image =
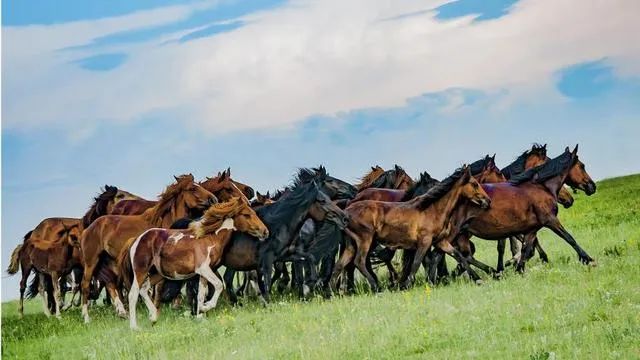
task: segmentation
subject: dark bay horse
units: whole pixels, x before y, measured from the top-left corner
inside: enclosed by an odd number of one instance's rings
[[[428,173],[424,172],[417,183],[406,191],[402,190],[377,189],[382,191],[368,193],[373,196],[369,200],[388,201],[392,202],[403,201],[408,201],[418,196],[425,194],[432,188],[440,183],[438,180],[432,178]],[[495,153],[492,157],[488,155],[470,164],[469,169],[473,177],[480,183],[489,183],[505,181],[505,178],[495,164]],[[398,275],[392,263],[393,258],[396,250],[383,247],[379,245],[372,249],[369,258],[372,262],[372,266],[380,262],[385,264],[389,272],[389,279],[392,286],[395,285],[398,279]],[[348,288],[353,288],[354,284],[354,278],[353,274],[355,269],[352,266],[347,268],[348,284]],[[408,258],[413,258],[414,252],[412,249],[406,249],[403,254],[404,262]],[[359,193],[357,197],[352,202],[366,199],[365,193],[374,189],[370,188]],[[426,256],[424,262],[425,270],[429,265],[429,260]],[[393,195],[385,200],[382,200],[385,194]],[[396,200],[401,195],[400,200]]]
[[[142,296],[148,309],[152,323],[157,320],[158,311],[150,297],[149,290],[163,279],[182,280],[199,275],[200,285],[197,307],[197,314],[204,313],[216,306],[218,298],[223,290],[223,282],[216,276],[215,272],[221,262],[223,253],[234,232],[246,233],[261,240],[268,238],[269,231],[244,199],[234,197],[230,201],[213,205],[206,211],[201,219],[191,223],[188,229],[183,230],[154,228],[146,231],[135,239],[129,247],[121,255],[118,261],[128,292],[131,329],[137,329],[136,308],[138,297]],[[211,300],[205,303],[204,299],[208,282],[213,286],[215,291]]]
[[[488,240],[498,240],[523,233],[525,245],[516,268],[520,273],[524,271],[525,264],[533,249],[537,232],[544,227],[548,228],[574,248],[581,262],[594,265],[594,260],[579,246],[575,240],[562,225],[557,217],[558,210],[557,205],[558,193],[565,183],[574,188],[582,190],[589,196],[596,192],[596,185],[585,170],[585,166],[577,156],[578,146],[571,152],[567,147],[562,155],[543,164],[530,169],[512,178],[509,182],[483,185],[484,190],[492,197],[492,206],[488,211],[467,215],[457,221],[462,223],[460,232],[454,241],[464,255],[471,255],[469,239],[471,235]],[[498,271],[502,270],[503,266],[499,257]]]
[[[11,257],[11,261],[7,271],[11,275],[15,274],[19,269],[21,261],[25,264],[30,263],[23,253],[23,249],[27,243],[32,240],[40,244],[51,243],[60,243],[62,234],[67,234],[69,229],[74,227],[78,227],[80,232],[98,218],[109,213],[119,202],[141,198],[114,186],[105,185],[100,194],[93,198],[93,202],[89,209],[82,218],[74,218],[56,217],[44,219],[32,230],[27,233],[24,237],[23,243],[17,246],[14,250]],[[20,292],[21,304],[24,297],[28,279],[34,267],[22,265],[22,275],[20,283]],[[42,284],[40,281],[42,277],[38,275],[31,285],[36,291],[31,291],[32,294],[37,294],[37,287],[53,288],[52,284]],[[54,306],[54,300],[51,295],[49,301],[50,309]],[[49,278],[45,275],[44,278],[49,283]],[[22,305],[19,309],[22,317]]]
[[[174,221],[187,216],[194,211],[201,211],[216,201],[214,195],[195,182],[192,174],[175,177],[176,182],[168,186],[162,194],[157,204],[140,215],[107,215],[99,218],[88,227],[83,233],[80,241],[83,257],[84,270],[82,282],[82,306],[85,322],[89,322],[88,307],[89,285],[101,258],[109,263],[111,270],[117,273],[114,262],[129,239],[152,227],[169,228]],[[119,297],[114,278],[106,284],[119,316],[126,316],[126,311]]]
[[[345,232],[352,241],[346,241],[346,247],[337,264],[332,277],[333,284],[341,274],[343,269],[349,262],[354,261],[356,266],[368,281],[373,291],[378,291],[379,287],[377,279],[367,265],[367,258],[371,245],[377,242],[391,248],[416,249],[416,254],[409,273],[402,280],[404,288],[408,286],[411,279],[420,265],[425,254],[431,247],[435,238],[447,228],[450,214],[455,210],[460,200],[465,198],[482,207],[489,207],[491,200],[471,174],[469,167],[463,166],[425,194],[406,202],[383,202],[367,200],[352,204],[345,210],[349,216],[349,224]],[[458,261],[465,262],[454,249],[447,249]]]

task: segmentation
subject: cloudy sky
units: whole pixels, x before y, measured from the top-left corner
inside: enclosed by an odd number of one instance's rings
[[[495,152],[500,165],[506,165],[533,142],[549,143],[552,154],[580,142],[580,156],[595,179],[640,171],[640,141],[640,46],[638,42],[640,2],[633,0],[529,0],[321,1],[235,0],[191,1],[147,0],[130,1],[40,0],[2,2],[2,255],[4,269],[11,251],[42,218],[54,216],[80,217],[101,185],[111,184],[152,199],[177,174],[188,172],[203,178],[231,165],[233,176],[263,192],[287,184],[296,167],[325,164],[333,175],[353,182],[375,163],[387,168],[397,162],[415,176],[424,169],[441,178],[461,164]],[[16,297],[18,277],[2,278],[2,299]]]

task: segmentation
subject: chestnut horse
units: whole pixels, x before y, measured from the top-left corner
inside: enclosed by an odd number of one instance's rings
[[[489,207],[491,200],[471,174],[469,167],[465,165],[428,192],[407,202],[383,202],[367,200],[352,204],[345,210],[351,219],[345,232],[352,241],[347,241],[345,250],[336,265],[332,278],[333,284],[341,274],[343,269],[349,262],[354,261],[356,266],[368,281],[373,291],[378,291],[379,287],[377,279],[367,265],[367,257],[371,246],[375,241],[392,248],[416,249],[416,254],[409,273],[403,280],[403,287],[407,287],[426,253],[431,247],[435,238],[447,228],[450,215],[456,208],[461,199],[465,198],[483,207]],[[464,262],[455,249],[445,248],[449,253],[462,263]]]
[[[227,202],[215,204],[208,209],[200,220],[191,223],[187,230],[173,230],[154,228],[144,232],[124,251],[119,260],[122,275],[125,280],[125,286],[130,289],[128,293],[130,316],[130,325],[132,329],[137,329],[136,306],[140,294],[142,296],[148,309],[152,323],[157,320],[158,311],[150,297],[150,289],[162,279],[183,280],[199,275],[200,279],[197,314],[204,313],[216,306],[218,298],[223,290],[223,283],[214,273],[220,264],[224,250],[235,231],[246,233],[262,241],[268,237],[269,231],[244,199],[236,197]],[[215,290],[213,298],[204,304],[207,282],[212,284]],[[132,275],[132,281],[127,279]]]
[[[259,192],[256,192],[256,198],[251,201],[251,207],[255,209],[260,207],[266,205],[270,204],[276,201],[271,199],[269,191],[267,191],[267,193],[263,195]]]
[[[470,215],[457,221],[462,221],[461,230],[455,241],[463,254],[471,255],[470,235],[489,240],[497,240],[524,233],[525,246],[516,268],[520,272],[524,271],[525,264],[532,252],[535,244],[536,234],[541,228],[547,227],[573,247],[583,264],[595,264],[594,260],[580,247],[572,236],[562,225],[557,217],[558,210],[557,205],[558,194],[565,182],[570,186],[584,191],[588,196],[596,192],[596,186],[577,155],[578,146],[571,152],[568,148],[558,157],[512,178],[509,182],[483,185],[484,190],[491,196],[493,206],[488,211]],[[503,266],[499,257],[498,271],[502,270]]]
[[[62,225],[62,229],[56,233],[56,239],[52,240],[50,236],[43,241],[33,237],[26,239],[19,254],[19,258],[12,256],[11,263],[19,261],[23,274],[23,278],[27,278],[33,269],[39,278],[39,291],[42,296],[43,304],[43,309],[46,316],[50,316],[49,295],[46,290],[48,282],[45,280],[45,276],[50,276],[53,292],[52,296],[55,303],[54,309],[54,313],[56,317],[60,316],[61,305],[62,301],[60,287],[60,280],[64,276],[75,266],[80,265],[80,252],[77,246],[78,240],[81,234],[81,224],[77,223],[70,226]],[[22,319],[23,313],[24,290],[21,286],[21,292],[19,308],[19,314]]]
[[[227,201],[233,197],[246,197],[247,201],[253,197],[254,190],[250,187],[232,179],[230,173],[230,168],[218,174],[216,177],[207,177],[205,181],[198,183],[204,188],[213,194],[220,201]],[[114,215],[139,215],[148,209],[156,205],[158,201],[153,201],[142,199],[137,200],[125,201],[118,204],[109,214]],[[192,217],[198,217],[200,214],[192,214]],[[250,197],[245,194],[250,194]]]
[[[78,227],[80,232],[99,217],[108,214],[118,202],[141,198],[114,186],[105,185],[100,194],[94,198],[94,202],[82,218],[66,218],[62,217],[48,218],[43,220],[32,230],[27,233],[24,237],[23,243],[17,246],[12,253],[10,265],[6,271],[11,275],[18,272],[21,262],[26,265],[30,261],[24,256],[22,248],[32,239],[40,244],[51,243],[59,243],[61,238],[61,234],[66,234],[67,230],[73,227]],[[22,274],[20,284],[20,298],[22,304],[24,297],[28,279],[31,273],[32,266],[27,267],[22,266]],[[44,284],[40,282],[42,277],[37,277],[30,286],[32,295],[38,294],[38,287],[52,288],[52,284]],[[49,306],[53,306],[54,298],[50,297]],[[19,307],[20,314],[22,314],[22,307]],[[49,283],[49,279],[45,276],[45,280]]]
[[[88,307],[89,285],[100,260],[103,256],[111,266],[120,253],[127,240],[152,227],[159,227],[168,228],[176,220],[184,217],[195,210],[201,211],[216,201],[214,195],[195,182],[192,174],[175,177],[176,182],[168,187],[161,195],[157,204],[140,215],[107,215],[99,218],[83,232],[80,242],[83,255],[84,272],[82,282],[82,310],[85,322],[89,322]],[[114,278],[106,284],[119,316],[126,316],[126,312],[119,297]]]

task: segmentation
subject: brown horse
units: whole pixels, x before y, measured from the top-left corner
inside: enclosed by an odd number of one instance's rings
[[[371,171],[363,176],[360,180],[360,183],[356,184],[356,189],[359,191],[372,187],[373,182],[381,176],[385,172],[383,168],[377,165],[371,167]]]
[[[169,228],[174,221],[185,217],[194,210],[204,209],[216,201],[214,195],[195,182],[192,174],[175,177],[176,182],[165,189],[156,205],[139,215],[109,215],[101,217],[93,223],[83,232],[80,242],[83,255],[84,272],[82,282],[82,306],[85,322],[89,321],[87,302],[89,294],[89,285],[100,260],[103,255],[114,271],[113,262],[120,253],[127,240],[138,235],[151,227]],[[118,295],[114,279],[107,283],[107,288],[119,315],[126,316],[126,312]]]
[[[43,220],[32,230],[27,233],[24,237],[23,244],[18,245],[14,250],[11,257],[11,261],[7,271],[11,275],[16,274],[22,261],[28,263],[28,260],[23,253],[23,248],[32,238],[40,244],[48,243],[60,243],[60,234],[64,234],[66,230],[77,226],[80,232],[99,217],[108,214],[113,208],[117,204],[122,201],[126,201],[132,199],[139,199],[139,197],[114,186],[105,185],[100,194],[94,198],[94,202],[82,218],[68,218],[62,217],[48,218]],[[26,268],[23,265],[20,286],[20,293],[21,303],[24,296],[28,279],[31,273],[32,267]],[[41,287],[46,285],[40,283],[38,278],[34,284]]]
[[[524,152],[513,162],[502,170],[507,180],[522,173],[527,170],[545,163],[551,159],[547,155],[547,144],[542,145],[534,143],[531,149]],[[513,258],[508,263],[515,262],[519,259],[520,255],[522,237],[510,237],[509,239]],[[564,208],[568,208],[572,206],[574,201],[573,197],[565,187],[562,187],[558,194],[558,201]],[[535,247],[539,254],[540,258],[543,262],[548,262],[548,256],[536,238]],[[498,244],[498,252],[505,248],[504,240],[500,240]],[[503,255],[499,255],[500,259]]]
[[[60,312],[62,300],[60,289],[60,279],[70,271],[75,266],[80,265],[80,252],[77,246],[78,239],[81,234],[81,225],[77,223],[68,227],[62,224],[62,228],[56,235],[56,239],[52,241],[52,236],[50,236],[43,241],[35,237],[28,238],[23,245],[22,249],[16,257],[12,256],[11,262],[19,261],[23,273],[23,277],[28,276],[33,269],[40,278],[39,283],[39,291],[42,296],[44,313],[48,316],[51,315],[48,301],[49,297],[46,291],[46,286],[45,275],[49,275],[52,280],[53,294],[53,298],[55,302],[54,313],[56,317],[60,317]],[[23,308],[24,292],[21,287],[21,292],[19,310],[20,317],[23,317]]]
[[[352,242],[347,241],[347,245],[336,266],[332,278],[332,284],[336,281],[345,266],[355,258],[355,265],[368,281],[373,291],[378,291],[378,282],[367,266],[367,256],[372,243],[376,241],[390,248],[416,249],[416,255],[410,271],[404,279],[403,286],[408,286],[411,278],[421,264],[421,260],[432,245],[434,240],[447,228],[449,217],[461,199],[467,199],[483,207],[489,207],[491,200],[478,183],[471,175],[469,167],[464,166],[425,194],[406,202],[381,202],[368,200],[355,203],[345,210],[351,219],[345,233],[351,238]],[[458,261],[463,261],[453,249],[446,248]]]
[[[268,238],[269,231],[248,204],[242,198],[233,198],[229,201],[211,206],[205,213],[201,220],[191,223],[187,230],[150,229],[141,234],[123,254],[119,260],[123,279],[132,274],[132,281],[125,280],[126,287],[131,282],[129,293],[130,324],[132,329],[137,329],[136,306],[140,294],[146,302],[152,323],[157,320],[158,313],[149,293],[151,288],[163,278],[175,280],[183,280],[200,274],[200,285],[197,309],[197,314],[203,313],[216,306],[218,298],[223,290],[223,283],[214,272],[220,264],[224,250],[229,242],[234,231],[244,232],[261,240]],[[207,282],[212,284],[215,290],[213,298],[204,304]],[[152,268],[156,270],[151,274]]]
[[[440,182],[432,178],[428,173],[423,172],[418,180],[412,187],[407,190],[398,190],[369,188],[359,193],[352,203],[363,200],[371,200],[392,202],[407,201],[424,194]],[[470,164],[469,168],[472,175],[479,183],[490,183],[506,181],[505,177],[497,167],[495,163],[495,154],[492,156],[486,155],[485,157]],[[379,245],[370,253],[370,258],[377,259],[385,264],[388,270],[391,286],[395,285],[398,279],[398,275],[392,263],[393,258],[396,250],[383,248]],[[348,287],[353,289],[353,273],[355,269],[351,265],[347,268],[348,280]],[[413,250],[405,250],[407,256],[412,256]],[[425,257],[425,268],[427,268],[427,260]]]
[[[487,212],[480,212],[460,221],[464,222],[455,241],[464,254],[471,254],[470,235],[489,240],[498,240],[519,234],[524,234],[525,247],[517,265],[517,271],[523,272],[526,261],[530,256],[535,244],[536,234],[543,227],[550,229],[574,248],[581,262],[588,264],[595,264],[594,260],[583,250],[561,224],[557,217],[558,210],[557,205],[558,194],[565,182],[571,187],[583,190],[588,196],[596,192],[596,185],[585,170],[585,165],[577,158],[578,145],[572,152],[568,148],[558,157],[514,177],[507,183],[483,185],[484,190],[491,196],[493,206]],[[499,257],[498,270],[502,268]]]
[[[213,194],[220,201],[227,201],[233,197],[241,197],[247,199],[251,199],[246,194],[251,194],[253,198],[253,189],[231,178],[230,169],[220,173],[215,177],[207,177],[205,181],[198,183],[204,188]],[[123,201],[116,205],[109,214],[114,215],[140,215],[150,208],[156,205],[158,201],[153,201],[142,199],[137,200]]]

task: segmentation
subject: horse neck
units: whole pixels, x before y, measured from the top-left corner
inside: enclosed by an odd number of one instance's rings
[[[446,222],[450,219],[452,214],[456,207],[461,197],[461,187],[457,187],[449,191],[439,199],[437,200],[426,209],[425,212],[430,212],[434,214],[430,222],[437,224],[442,224],[442,226],[446,226]]]
[[[175,220],[183,218],[188,215],[186,211],[177,209],[177,204],[174,203],[169,211],[162,216],[156,216],[159,210],[159,203],[145,211],[140,216],[152,226],[163,228],[169,228]]]
[[[225,228],[224,229],[220,229],[212,234],[208,234],[208,241],[212,244],[220,245],[221,248],[225,248],[229,243],[232,237],[234,230]]]
[[[547,180],[543,183],[544,187],[548,189],[557,199],[560,190],[561,190],[565,183],[570,170],[573,165],[573,163],[563,171],[559,174]]]

